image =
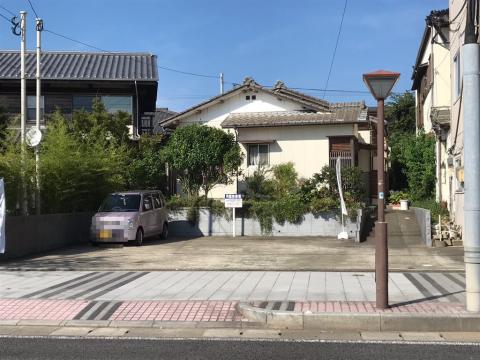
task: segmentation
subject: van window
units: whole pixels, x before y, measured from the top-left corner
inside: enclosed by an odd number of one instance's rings
[[[154,205],[156,209],[161,208],[163,207],[162,202],[161,203],[160,197],[158,193],[154,193],[153,195],[152,193],[152,197],[153,199]]]
[[[143,211],[148,211],[153,209],[152,199],[150,195],[148,194],[143,196]]]

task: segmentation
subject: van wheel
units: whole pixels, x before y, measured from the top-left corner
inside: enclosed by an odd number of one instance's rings
[[[143,243],[144,233],[143,235],[143,230],[139,228],[137,231],[135,240],[135,244],[138,246],[141,246]]]
[[[167,239],[168,237],[168,225],[169,224],[165,223],[164,222],[162,231],[161,236],[160,234],[161,239]]]

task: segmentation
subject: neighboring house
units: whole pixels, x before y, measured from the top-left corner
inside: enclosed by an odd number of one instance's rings
[[[272,88],[262,87],[250,78],[246,78],[243,84],[225,93],[190,108],[160,123],[165,128],[174,128],[194,123],[220,128],[233,134],[240,145],[245,158],[241,168],[243,176],[251,175],[259,166],[268,167],[278,164],[292,162],[300,178],[309,178],[327,165],[333,165],[339,156],[344,166],[359,166],[365,174],[366,184],[374,169],[373,164],[372,127],[368,117],[367,108],[363,102],[333,104],[321,99],[301,93],[288,88],[280,81]],[[241,177],[234,180],[233,184],[225,186],[217,186],[208,194],[215,198],[223,198],[225,193],[236,193],[246,189]]]
[[[157,108],[155,112],[154,122],[153,124],[154,128],[153,132],[156,134],[160,133],[164,133],[166,130],[159,124],[162,123],[167,119],[172,117],[177,114],[176,112],[172,111],[167,108]]]
[[[449,0],[450,22],[450,51],[449,62],[451,74],[451,144],[449,148],[449,154],[451,155],[453,164],[453,176],[454,182],[452,188],[453,195],[452,196],[453,203],[451,209],[456,224],[463,226],[464,218],[464,139],[463,101],[462,97],[463,93],[463,60],[462,47],[465,41],[465,29],[467,14],[467,0]],[[478,37],[479,33],[478,25],[480,16],[480,0],[472,1],[476,7],[476,22],[475,20],[477,38],[477,42],[480,42]]]
[[[450,64],[450,40],[449,9],[433,11],[426,17],[426,24],[418,52],[412,75],[412,88],[416,95],[416,122],[417,132],[422,130],[426,133],[435,136],[436,142],[436,200],[444,204],[454,213],[452,206],[454,199],[454,192],[457,187],[454,170],[454,164],[452,156],[448,151],[452,145],[451,120],[451,87]]]
[[[43,126],[48,122],[48,118],[58,107],[67,119],[71,119],[73,112],[80,109],[91,110],[94,98],[100,98],[108,111],[113,113],[120,110],[128,113],[132,116],[131,135],[153,132],[158,82],[157,64],[156,55],[144,53],[104,53],[43,51],[41,57],[41,110]],[[19,126],[20,108],[20,51],[0,51],[0,105],[9,116],[17,121],[15,125]],[[27,126],[35,125],[35,88],[36,56],[35,52],[28,52],[26,58],[27,94]]]

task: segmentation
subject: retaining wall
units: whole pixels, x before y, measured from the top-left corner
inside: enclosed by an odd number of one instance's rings
[[[214,215],[206,208],[200,208],[198,222],[192,226],[187,219],[187,210],[183,209],[170,213],[169,231],[171,235],[192,237],[197,236],[232,236],[232,219],[224,216],[218,216]],[[286,223],[282,225],[275,222],[273,223],[272,232],[268,235],[277,236],[308,236],[337,237],[338,233],[342,231],[341,223],[334,214],[325,214],[318,216],[310,213],[305,215],[303,221],[299,224]],[[259,236],[263,235],[258,220],[252,218],[236,217],[236,232],[237,236]],[[349,233],[349,238],[359,242],[362,227],[365,223],[365,214],[362,210],[358,210],[356,222],[352,222],[348,218],[345,230]]]
[[[431,214],[429,210],[421,208],[411,207],[415,214],[418,223],[420,228],[421,234],[422,239],[427,246],[433,246],[431,232]]]
[[[10,259],[27,256],[71,245],[85,243],[89,241],[89,235],[92,213],[74,213],[70,214],[54,214],[22,216],[7,216],[6,221],[6,249],[4,254],[0,254],[0,261]]]

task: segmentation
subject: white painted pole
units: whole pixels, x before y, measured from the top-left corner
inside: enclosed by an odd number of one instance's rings
[[[20,119],[21,123],[21,158],[22,166],[22,193],[21,208],[23,215],[27,215],[28,211],[27,192],[26,184],[25,165],[25,145],[26,123],[27,104],[26,87],[25,59],[26,53],[26,18],[27,14],[25,10],[20,12],[21,22],[20,24],[21,28],[21,36],[20,69],[21,75],[21,115]]]
[[[36,33],[37,37],[36,58],[36,127],[40,132],[41,103],[41,32],[43,29],[43,21],[37,17],[36,22]],[[41,212],[41,205],[40,182],[40,171],[39,144],[35,148],[36,174],[36,212],[38,216]]]
[[[233,238],[237,237],[236,236],[236,208],[234,207],[232,208],[233,212],[233,219],[232,230]]]
[[[464,206],[464,256],[466,275],[466,307],[469,312],[480,312],[480,121],[480,65],[480,45],[476,43],[468,43],[463,46],[463,65],[464,69],[463,82],[464,126],[464,165],[465,183]]]

